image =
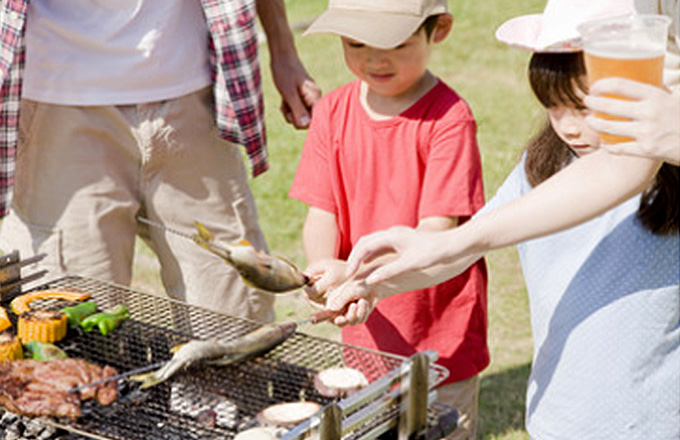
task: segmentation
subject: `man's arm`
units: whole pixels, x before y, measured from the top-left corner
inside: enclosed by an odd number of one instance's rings
[[[310,110],[321,96],[321,91],[306,71],[300,60],[295,46],[292,32],[289,26],[283,0],[257,0],[256,3],[258,15],[267,38],[270,55],[270,64],[274,82],[282,98],[281,110],[286,120],[297,128],[306,128],[309,124],[311,116]]]

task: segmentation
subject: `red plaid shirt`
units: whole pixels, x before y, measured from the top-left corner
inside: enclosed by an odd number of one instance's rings
[[[210,44],[210,54],[216,106],[216,122],[222,138],[245,146],[250,162],[253,176],[257,176],[268,169],[260,70],[258,56],[255,0],[201,0],[211,37]],[[0,10],[0,219],[8,213],[14,179],[15,159],[17,146],[19,113],[23,67],[25,63],[25,50],[24,39],[27,7],[30,0],[2,0]]]

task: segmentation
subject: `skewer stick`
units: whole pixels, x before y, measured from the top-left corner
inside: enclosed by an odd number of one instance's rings
[[[120,379],[154,370],[164,365],[168,361],[162,361],[135,369],[116,375],[71,388],[66,392],[71,393],[79,392],[84,389],[113,381],[116,381]]]

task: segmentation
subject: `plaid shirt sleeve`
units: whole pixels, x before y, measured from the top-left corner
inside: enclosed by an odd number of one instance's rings
[[[21,93],[21,79],[25,58],[25,48],[23,42],[26,12],[28,5],[28,0],[8,0],[2,2],[0,9],[0,81],[2,85],[0,89],[0,219],[8,213],[14,179],[15,159],[18,136],[19,109]]]
[[[215,82],[214,87],[217,125],[223,138],[244,146],[250,161],[253,177],[268,170],[263,102],[256,27],[256,9],[255,0],[201,0],[211,35],[211,60]]]

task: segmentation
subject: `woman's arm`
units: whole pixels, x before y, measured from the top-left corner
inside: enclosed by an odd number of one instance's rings
[[[383,283],[390,279],[389,286],[380,286],[384,294],[426,287],[456,276],[489,251],[560,231],[589,220],[628,199],[646,188],[662,163],[658,160],[629,156],[615,156],[603,151],[599,151],[576,161],[522,197],[472,220],[450,231],[438,232],[423,232],[401,227],[379,232],[362,238],[353,249],[348,261],[348,272],[352,273],[358,269],[361,263],[390,252],[396,253],[396,259],[373,270],[365,279],[368,284]]]

